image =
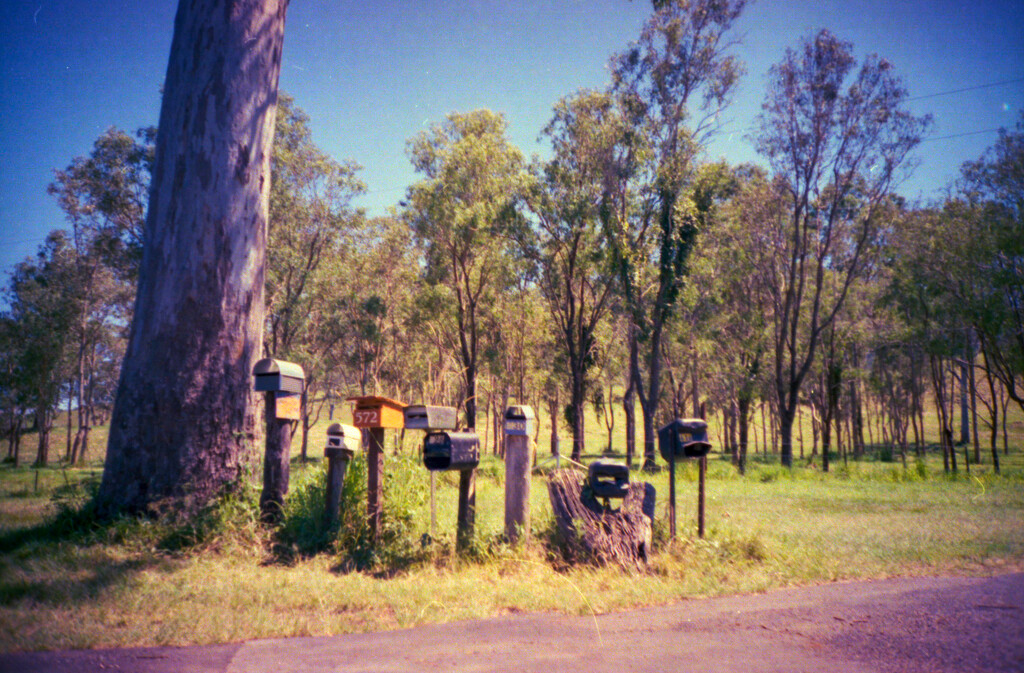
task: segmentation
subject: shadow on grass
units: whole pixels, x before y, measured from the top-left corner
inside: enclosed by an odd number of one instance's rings
[[[105,542],[116,535],[115,528],[126,523],[122,520],[113,520],[102,524],[81,513],[76,516],[64,512],[48,522],[30,527],[6,532],[0,536],[0,606],[10,607],[39,605],[68,606],[93,602],[118,589],[131,583],[133,577],[144,571],[162,568],[170,572],[174,564],[171,558],[152,549],[139,548],[125,552]]]

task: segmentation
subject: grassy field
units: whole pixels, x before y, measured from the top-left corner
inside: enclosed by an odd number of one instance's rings
[[[74,515],[100,475],[102,451],[93,447],[90,464],[79,468],[0,467],[0,651],[223,642],[260,637],[328,634],[386,629],[528,611],[559,611],[583,615],[689,598],[857,578],[940,573],[986,573],[1024,569],[1024,424],[1015,416],[1001,476],[993,475],[989,464],[973,465],[971,474],[943,475],[941,457],[933,453],[904,469],[897,463],[868,460],[835,465],[830,475],[802,463],[791,471],[780,469],[773,457],[754,459],[747,476],[740,478],[727,460],[713,454],[709,462],[706,538],[696,538],[696,469],[690,465],[679,472],[679,536],[672,542],[666,536],[667,471],[633,477],[653,482],[658,492],[655,557],[647,571],[565,566],[550,544],[551,515],[542,474],[532,484],[533,540],[515,549],[503,542],[503,465],[487,455],[478,475],[476,546],[464,556],[453,554],[457,481],[451,474],[438,478],[436,536],[430,537],[429,475],[410,455],[389,456],[386,492],[396,535],[381,552],[358,563],[330,546],[310,549],[309,523],[315,515],[322,478],[323,427],[311,434],[310,463],[294,462],[285,529],[271,532],[256,522],[253,492],[224,503],[197,527],[183,528],[159,521],[124,519],[100,525]],[[595,423],[592,448],[605,444]]]

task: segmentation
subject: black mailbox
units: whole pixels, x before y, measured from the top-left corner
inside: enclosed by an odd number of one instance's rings
[[[327,430],[327,442],[325,448],[325,456],[329,458],[333,457],[351,459],[356,451],[361,448],[361,431],[353,426],[334,422]]]
[[[629,491],[629,467],[622,463],[606,460],[596,460],[589,467],[589,484],[595,498],[618,499],[625,498]]]
[[[408,429],[431,430],[454,430],[457,426],[457,412],[454,407],[419,405],[412,405],[404,408],[404,427]]]
[[[673,462],[682,458],[698,458],[707,455],[711,447],[707,435],[707,423],[701,419],[677,419],[658,429],[659,449],[662,456],[667,462]]]
[[[455,470],[462,471],[476,468],[479,463],[479,438],[475,432],[440,431],[428,433],[425,438],[423,448],[423,459],[426,469],[434,471]]]
[[[304,373],[302,367],[298,364],[270,358],[259,360],[254,366],[253,373],[255,380],[254,391],[279,391],[293,393],[303,393]]]

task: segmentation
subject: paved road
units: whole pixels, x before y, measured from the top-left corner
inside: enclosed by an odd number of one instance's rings
[[[219,646],[80,651],[0,655],[0,670],[20,673],[110,671],[145,673],[293,673],[425,671],[435,672],[516,671],[623,673],[650,671],[696,672],[875,673],[1019,673],[1024,670],[1024,573],[985,578],[919,578],[847,583],[776,591],[757,595],[686,601],[672,605],[592,617],[529,615],[424,627],[400,631],[330,637],[263,640]]]

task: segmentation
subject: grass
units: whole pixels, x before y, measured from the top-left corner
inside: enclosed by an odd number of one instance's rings
[[[322,498],[323,462],[294,463],[286,525],[275,533],[256,522],[254,488],[231,497],[190,528],[159,520],[122,519],[100,525],[77,513],[99,476],[101,450],[86,467],[15,468],[0,465],[0,651],[228,642],[256,638],[372,631],[522,612],[554,611],[583,615],[690,598],[858,578],[943,573],[985,573],[1024,569],[1024,434],[1015,418],[1010,451],[999,477],[985,464],[947,477],[934,450],[918,465],[912,458],[907,471],[898,463],[870,459],[844,464],[836,459],[829,475],[802,463],[791,471],[776,466],[774,457],[753,456],[745,478],[717,454],[709,459],[706,538],[696,538],[696,468],[688,464],[677,472],[679,536],[667,540],[668,471],[633,476],[653,482],[657,490],[656,554],[645,573],[612,567],[565,567],[547,541],[552,519],[543,477],[535,476],[531,489],[533,541],[514,548],[503,542],[503,468],[498,458],[484,456],[477,478],[476,546],[467,555],[454,554],[457,477],[439,474],[436,496],[437,530],[430,538],[429,475],[413,458],[389,455],[386,488],[392,537],[382,549],[370,549],[354,527],[349,540],[334,540],[315,523]],[[352,464],[344,502],[357,520],[360,512],[359,467]],[[322,439],[311,443],[310,456],[322,456]]]

